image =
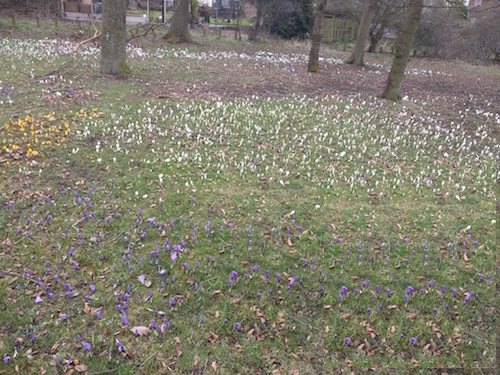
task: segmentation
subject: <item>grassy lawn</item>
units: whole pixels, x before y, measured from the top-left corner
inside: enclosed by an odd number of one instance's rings
[[[343,53],[324,48],[321,77],[306,74],[307,45],[276,42],[255,45],[195,32],[196,45],[176,47],[163,44],[158,35],[134,40],[127,53],[132,76],[118,80],[99,74],[99,45],[89,44],[73,52],[77,42],[93,31],[73,22],[38,29],[34,21],[20,19],[15,30],[6,18],[0,20],[0,100],[0,358],[0,374],[23,373],[201,374],[206,373],[237,374],[434,373],[435,369],[456,369],[464,373],[493,373],[496,363],[496,253],[498,174],[498,94],[485,100],[452,89],[469,70],[491,82],[499,82],[498,68],[415,60],[408,75],[410,98],[398,104],[384,102],[371,93],[368,83],[386,73],[391,61],[385,56],[370,57],[371,69],[355,71],[341,64]],[[413,91],[412,83],[440,79],[452,87],[439,100],[429,91]],[[366,91],[351,92],[358,78],[366,77]],[[338,77],[338,86],[321,87],[330,76]]]

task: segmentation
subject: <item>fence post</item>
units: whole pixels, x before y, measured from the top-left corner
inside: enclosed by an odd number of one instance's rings
[[[337,29],[338,23],[336,18],[334,18],[333,27],[334,31],[333,32],[333,36],[332,40],[334,43],[337,38]]]

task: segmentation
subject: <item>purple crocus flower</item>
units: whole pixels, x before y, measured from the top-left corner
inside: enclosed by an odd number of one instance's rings
[[[236,322],[234,327],[236,331],[237,330],[240,330],[241,326],[241,323],[240,322]]]
[[[281,278],[280,274],[278,272],[276,275],[276,279],[278,283],[280,282]]]
[[[10,362],[11,358],[11,356],[7,354],[5,354],[3,358],[3,362],[6,363],[6,364]]]
[[[123,325],[128,325],[128,321],[126,315],[120,315],[121,321]]]
[[[343,295],[347,295],[348,291],[348,288],[346,286],[342,286],[341,289],[341,294]]]
[[[239,276],[237,271],[233,271],[235,270],[231,271],[230,276],[231,279],[233,280],[237,280],[238,276]]]
[[[407,289],[407,294],[411,296],[413,295],[415,290],[414,289],[412,286],[408,286]]]
[[[415,345],[417,342],[417,338],[415,337],[411,337],[410,341],[411,345]]]
[[[87,342],[83,342],[83,346],[84,350],[88,352],[89,351],[91,350],[91,344]]]
[[[344,341],[344,342],[346,345],[350,345],[351,341],[352,341],[350,337],[346,337]]]

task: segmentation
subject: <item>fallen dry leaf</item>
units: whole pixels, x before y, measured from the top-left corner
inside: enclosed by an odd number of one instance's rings
[[[74,367],[75,371],[80,372],[82,373],[87,371],[87,366],[84,364],[79,364]]]
[[[130,330],[135,335],[143,336],[148,335],[151,333],[151,329],[149,327],[143,326],[137,326],[130,328]]]

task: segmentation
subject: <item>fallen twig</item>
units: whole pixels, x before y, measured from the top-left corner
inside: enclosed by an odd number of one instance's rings
[[[82,41],[78,43],[75,47],[73,52],[77,52],[78,49],[85,44],[90,42],[100,37],[101,33],[101,32],[99,29],[95,28],[95,31],[93,36]]]
[[[149,32],[153,31],[153,34],[156,28],[160,26],[165,26],[162,24],[155,23],[149,22],[151,23],[138,25],[128,30],[128,32],[132,34],[131,35],[127,40],[127,42],[129,42],[134,39],[147,36]],[[140,34],[134,34],[132,33],[141,28],[143,28],[144,32]]]
[[[462,331],[465,333],[476,338],[485,342],[491,345],[495,345],[495,344],[471,332],[466,331]]]
[[[21,277],[25,280],[29,281],[33,283],[38,284],[36,280],[33,279],[26,276],[23,276],[22,274],[10,271],[2,270],[0,272],[1,273],[5,275],[16,276]]]
[[[317,331],[317,332],[321,332],[321,330],[314,326],[308,323],[302,321],[290,315],[286,314],[285,316],[286,316],[291,319],[305,326],[307,326]]]
[[[103,370],[105,371],[95,372],[89,373],[89,375],[97,375],[111,373],[117,371],[117,368],[113,368],[115,369]]]

